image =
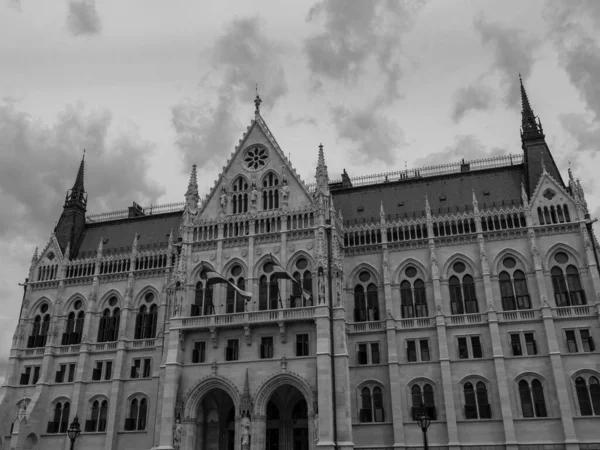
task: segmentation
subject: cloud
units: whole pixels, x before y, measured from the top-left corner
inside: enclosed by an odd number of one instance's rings
[[[19,0],[7,0],[7,4],[9,8],[13,9],[20,12],[22,11],[21,6],[21,1]],[[0,373],[1,375],[1,370]]]
[[[67,27],[70,33],[75,36],[84,35],[92,35],[100,33],[102,26],[96,7],[95,0],[69,0],[68,5],[69,13],[67,17]]]
[[[85,186],[88,193],[88,211],[97,211],[123,208],[123,198],[134,200],[142,204],[156,201],[165,189],[146,176],[149,166],[148,158],[153,150],[153,145],[141,138],[134,126],[120,127],[113,126],[111,112],[104,110],[87,111],[82,104],[68,106],[58,116],[54,125],[48,126],[21,111],[16,103],[4,100],[0,104],[0,170],[0,209],[11,213],[0,215],[0,240],[26,235],[32,243],[50,233],[62,210],[62,203],[66,192],[73,184],[81,157],[82,149],[87,148]]]
[[[600,127],[589,122],[587,116],[583,114],[570,113],[560,115],[560,121],[564,129],[576,139],[577,143],[576,150],[583,151],[588,150],[594,152],[598,152],[600,149],[597,144],[600,142]]]
[[[457,162],[463,159],[467,161],[472,160],[488,158],[503,155],[510,153],[506,149],[498,147],[487,149],[475,135],[456,135],[453,145],[447,147],[442,151],[430,154],[421,158],[416,159],[413,163],[415,167],[423,167]]]
[[[315,22],[322,18],[323,31],[308,37],[304,45],[308,60],[309,69],[315,80],[315,86],[321,86],[323,79],[354,84],[366,69],[366,65],[374,59],[378,67],[387,76],[384,88],[386,98],[394,99],[398,97],[398,80],[401,74],[401,68],[398,59],[401,35],[411,29],[416,12],[424,5],[425,1],[416,1],[398,2],[394,1],[324,0],[311,7],[306,21]]]
[[[453,104],[452,118],[455,123],[460,121],[467,112],[475,110],[488,110],[494,106],[494,97],[490,88],[480,83],[475,83],[457,90],[454,95]]]
[[[295,117],[288,113],[284,123],[286,127],[294,127],[300,125],[304,125],[317,126],[317,122],[314,118],[307,116]]]
[[[347,140],[352,143],[349,152],[365,163],[379,161],[389,164],[394,164],[396,157],[395,153],[404,145],[404,133],[396,124],[381,113],[375,112],[370,108],[359,110],[350,110],[340,105],[331,109],[335,131],[340,139]]]
[[[235,137],[241,128],[235,120],[235,106],[237,102],[250,106],[250,102],[254,97],[257,83],[263,100],[262,109],[271,108],[286,94],[288,89],[284,69],[281,60],[282,50],[276,42],[263,33],[261,20],[257,17],[233,20],[210,49],[209,56],[212,71],[221,80],[216,88],[207,88],[201,93],[204,101],[186,100],[172,107],[172,124],[176,133],[176,145],[184,155],[184,171],[188,172],[192,163],[205,164],[210,167],[217,161],[220,161],[233,150]],[[217,97],[211,102],[210,98],[216,91]]]
[[[507,107],[516,108],[520,106],[520,95],[518,74],[519,72],[525,81],[530,75],[535,61],[534,50],[538,48],[540,42],[535,38],[531,37],[523,30],[517,28],[505,26],[489,22],[482,17],[478,17],[474,22],[474,26],[484,45],[492,48],[493,64],[492,70],[500,75],[505,90],[504,101]]]

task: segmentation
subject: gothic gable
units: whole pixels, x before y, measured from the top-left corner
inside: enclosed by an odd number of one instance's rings
[[[543,170],[530,201],[530,205],[534,224],[542,224],[561,223],[574,221],[578,219],[578,213],[577,206],[573,198],[567,192],[558,181],[553,178],[549,173]]]
[[[260,115],[256,115],[220,174],[211,190],[203,201],[197,219],[213,219],[225,215],[258,212],[266,210],[297,209],[313,204],[313,200],[307,187],[284,154]]]

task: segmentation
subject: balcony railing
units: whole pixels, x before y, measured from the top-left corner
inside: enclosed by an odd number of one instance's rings
[[[502,311],[497,313],[498,321],[501,322],[510,322],[523,321],[536,320],[540,318],[540,310],[515,310],[513,311]]]
[[[315,306],[308,307],[281,309],[228,314],[187,317],[182,318],[182,328],[222,327],[240,325],[247,323],[264,323],[284,321],[303,320],[313,319],[315,315]]]
[[[385,330],[386,326],[386,321],[371,321],[367,322],[352,322],[347,324],[347,333],[359,333],[376,332]]]
[[[594,315],[594,310],[591,306],[587,305],[580,306],[572,306],[558,307],[552,308],[553,316],[557,318],[567,318],[587,316]]]
[[[434,326],[434,317],[422,317],[420,318],[411,318],[401,319],[397,321],[399,327],[403,329],[418,328],[425,328],[429,327]]]
[[[455,325],[474,325],[483,323],[487,322],[487,314],[475,313],[477,314],[469,314],[453,315],[446,318],[446,324],[450,326]]]

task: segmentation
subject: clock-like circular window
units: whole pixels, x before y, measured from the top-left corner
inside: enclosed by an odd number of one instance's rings
[[[244,158],[244,163],[247,169],[254,171],[258,170],[265,167],[268,157],[268,152],[266,148],[257,144],[256,146],[250,147],[246,152]]]

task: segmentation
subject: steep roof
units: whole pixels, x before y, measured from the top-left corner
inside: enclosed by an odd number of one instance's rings
[[[182,211],[136,217],[112,221],[87,224],[79,250],[79,257],[96,251],[101,238],[104,238],[103,252],[123,250],[131,248],[135,234],[139,234],[138,244],[141,249],[151,246],[167,245],[168,235],[173,229],[173,239],[177,240],[179,227],[182,217]]]
[[[474,190],[481,208],[506,205],[521,205],[521,186],[524,170],[523,163],[506,166],[426,177],[415,177],[361,186],[332,189],[335,207],[342,210],[344,223],[349,224],[368,222],[379,220],[380,206],[382,201],[386,216],[392,220],[406,218],[419,217],[425,214],[425,196],[428,197],[433,214],[470,210],[472,206],[472,194]]]

